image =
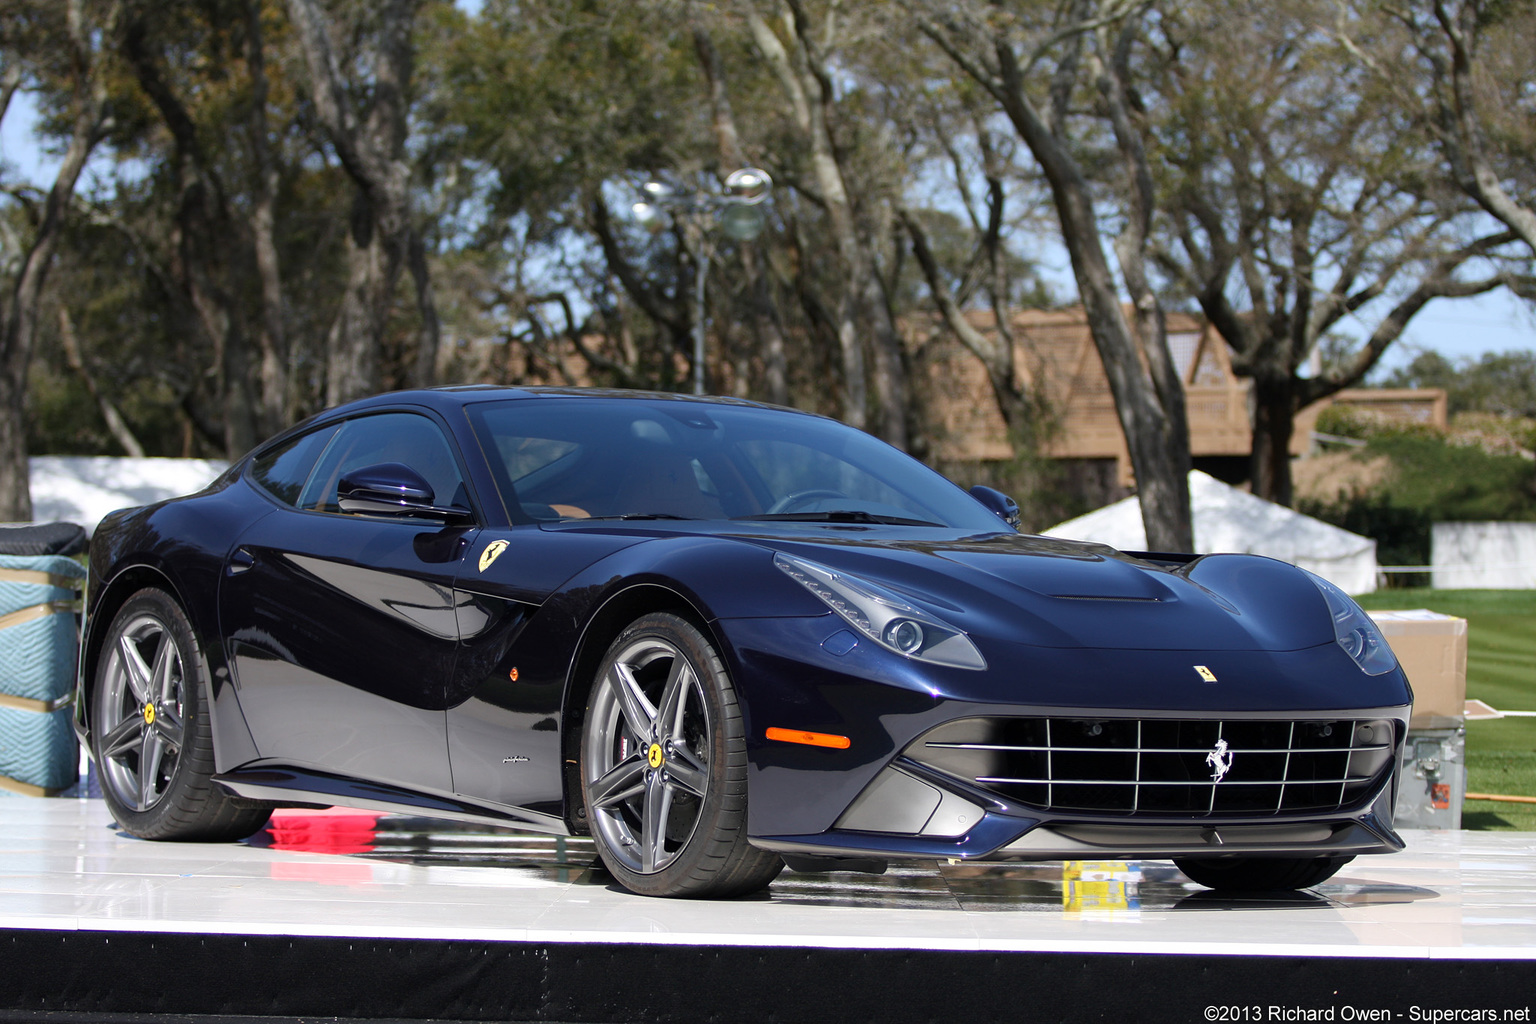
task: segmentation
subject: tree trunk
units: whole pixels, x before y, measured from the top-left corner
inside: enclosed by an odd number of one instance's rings
[[[836,308],[836,328],[844,386],[843,420],[862,429],[869,426],[870,387],[864,345],[868,336],[874,363],[875,433],[900,449],[908,446],[906,419],[906,371],[900,340],[876,272],[874,253],[860,230],[827,119],[836,102],[831,73],[810,34],[809,20],[800,0],[787,0],[786,23],[796,49],[790,52],[770,26],[755,11],[747,16],[754,40],[779,80],[793,109],[794,119],[808,149],[813,177],[828,219],[842,266],[843,282]]]
[[[115,404],[103,393],[85,361],[68,309],[62,304],[58,310],[60,340],[69,366],[80,378],[98,409],[110,432],[129,458],[144,458],[146,453],[141,444],[123,419]]]
[[[1252,492],[1256,495],[1288,507],[1292,505],[1294,500],[1289,448],[1294,431],[1295,399],[1293,383],[1289,374],[1264,374],[1254,376],[1254,406],[1250,468]]]
[[[339,309],[333,320],[327,337],[325,402],[332,406],[376,392],[381,388],[380,350],[387,308],[400,268],[397,260],[392,267],[390,256],[376,227],[366,193],[359,191],[354,200],[351,230],[348,235],[347,254],[348,278]]]
[[[173,175],[177,191],[177,209],[172,235],[172,277],[193,312],[210,351],[212,396],[201,396],[209,407],[217,410],[223,424],[222,449],[231,460],[246,452],[258,438],[258,415],[245,315],[236,298],[238,273],[230,268],[244,264],[234,223],[238,217],[205,149],[190,110],[172,88],[153,44],[146,11],[138,10],[125,31],[123,49],[140,87],[158,111],[174,143]],[[259,195],[253,221],[263,213]]]
[[[417,335],[417,350],[412,385],[418,387],[430,387],[437,383],[437,363],[441,333],[440,319],[436,308],[425,244],[419,232],[413,229],[409,235],[407,252],[409,269],[416,294],[419,323]]]
[[[276,241],[276,195],[281,181],[270,143],[266,109],[268,93],[260,3],[253,0],[247,4],[247,62],[252,83],[251,118],[253,204],[250,217],[255,262],[260,286],[260,395],[258,420],[261,434],[269,435],[285,427],[293,418],[294,401],[289,382],[290,355],[283,309],[283,289],[280,263]]]
[[[70,140],[44,205],[43,214],[8,295],[0,328],[0,521],[29,521],[32,517],[26,411],[27,379],[38,331],[43,292],[63,227],[64,217],[80,175],[103,130],[105,93],[91,48],[90,32],[100,28],[85,25],[80,0],[69,0],[69,18],[78,77],[75,82],[75,109]],[[115,4],[108,15],[108,23],[115,19]]]
[[[1438,78],[1449,78],[1449,82],[1438,82],[1433,94],[1442,128],[1442,142],[1458,186],[1485,210],[1516,233],[1532,253],[1536,255],[1536,208],[1505,188],[1489,154],[1488,133],[1483,126],[1475,80],[1480,70],[1476,52],[1485,21],[1497,22],[1496,4],[1467,0],[1454,12],[1443,1],[1433,4],[1435,18],[1449,47],[1449,58],[1433,56]]]
[[[1021,69],[1010,45],[1000,40],[995,47],[1002,78],[994,84],[1006,115],[1037,160],[1047,179],[1093,340],[1103,363],[1136,478],[1149,550],[1181,552],[1193,550],[1192,516],[1187,481],[1191,460],[1182,386],[1166,387],[1166,367],[1170,365],[1164,333],[1155,329],[1138,339],[1124,315],[1116,284],[1100,239],[1091,185],[1064,143],[1027,98]],[[1145,309],[1138,297],[1138,314],[1161,319],[1154,303]]]
[[[1014,355],[1010,332],[999,322],[996,338],[989,337],[969,323],[945,281],[921,224],[908,210],[902,209],[898,214],[912,241],[914,253],[946,325],[983,366],[1011,438],[1017,436],[1032,425],[1028,397],[1016,378]]]
[[[348,282],[328,336],[326,403],[335,404],[378,391],[382,385],[380,352],[385,328],[402,271],[412,256],[413,232],[409,208],[410,161],[406,147],[409,84],[412,72],[411,32],[420,0],[388,0],[369,12],[376,30],[370,47],[357,64],[369,68],[374,76],[368,108],[356,111],[332,47],[330,17],[316,0],[288,0],[287,8],[305,56],[317,114],[357,192],[348,239]],[[423,319],[415,370],[418,377],[431,377],[424,364],[435,361],[437,321],[424,259],[412,269]]]
[[[1138,325],[1129,324],[1120,305],[1120,294],[1100,237],[1092,187],[1073,154],[1063,112],[1083,72],[1080,65],[1091,27],[1105,13],[1091,5],[1076,5],[1070,16],[1076,21],[1054,41],[1079,48],[1060,60],[1051,81],[1052,118],[1040,113],[1026,90],[1026,72],[1005,29],[950,28],[949,8],[934,2],[919,28],[994,98],[1045,174],[1095,348],[1107,377],[1141,497],[1141,514],[1150,550],[1193,551],[1189,501],[1189,428],[1183,406],[1183,386],[1167,375],[1170,359],[1155,296],[1137,280],[1138,267],[1133,260],[1128,282],[1137,306]],[[1142,155],[1116,82],[1106,75],[1124,55],[1105,52],[1107,36],[1101,32],[1098,60],[1103,61],[1095,84],[1108,107],[1118,152],[1130,176],[1126,234],[1120,240],[1138,260],[1147,234],[1137,223],[1150,217],[1150,193],[1144,188]]]
[[[1025,139],[1045,169],[1090,330],[1107,377],[1135,473],[1149,550],[1180,552],[1194,550],[1187,477],[1190,465],[1187,425],[1181,434],[1178,419],[1168,415],[1158,399],[1121,306],[1116,286],[1100,242],[1089,185],[1069,156],[1039,123],[1024,119],[1031,127]]]
[[[908,404],[908,359],[891,313],[883,285],[871,258],[860,282],[862,304],[866,320],[872,327],[875,396],[879,427],[876,433],[889,443],[905,451],[912,447],[907,424]]]
[[[991,27],[985,18],[961,25],[947,4],[922,4],[921,30],[995,99],[1045,175],[1093,340],[1103,363],[1137,481],[1148,545],[1151,550],[1190,551],[1193,547],[1188,481],[1190,450],[1181,383],[1167,371],[1172,367],[1155,295],[1146,286],[1140,268],[1152,200],[1139,139],[1116,68],[1128,58],[1118,50],[1111,54],[1106,27],[1120,19],[1089,3],[1069,5],[1074,22],[1051,41],[1069,48],[1051,76],[1049,117],[1033,103],[1026,88],[1027,73],[1006,27]],[[1097,37],[1099,66],[1093,82],[1108,110],[1119,154],[1129,177],[1121,257],[1135,304],[1136,326],[1127,322],[1116,283],[1101,241],[1092,185],[1073,154],[1064,114],[1081,79],[1084,48]],[[1126,45],[1123,33],[1114,46]]]

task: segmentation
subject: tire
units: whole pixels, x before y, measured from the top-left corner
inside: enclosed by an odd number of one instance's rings
[[[639,895],[702,898],[728,898],[756,892],[767,886],[784,867],[779,856],[750,846],[746,837],[747,769],[744,729],[736,694],[722,660],[700,630],[674,614],[656,613],[637,619],[611,644],[597,676],[586,712],[581,745],[582,791],[590,830],[603,862],[621,885]]]
[[[1183,858],[1174,860],[1175,865],[1191,880],[1213,889],[1225,891],[1270,891],[1303,889],[1320,883],[1331,877],[1354,857],[1350,856],[1322,856],[1307,858],[1229,857],[1225,858]]]
[[[213,781],[214,755],[207,705],[206,664],[185,614],[173,598],[160,589],[148,588],[134,593],[115,615],[105,639],[92,686],[91,741],[105,799],[120,828],[144,839],[219,842],[246,838],[262,828],[270,817],[271,805],[234,797]]]

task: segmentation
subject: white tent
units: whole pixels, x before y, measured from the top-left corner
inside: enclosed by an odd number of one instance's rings
[[[1195,552],[1201,553],[1232,552],[1260,554],[1291,562],[1319,574],[1352,595],[1376,590],[1376,542],[1231,487],[1197,470],[1189,474]],[[1122,550],[1146,550],[1139,498],[1133,496],[1043,531],[1046,536],[1103,543]]]
[[[92,534],[102,518],[115,509],[146,504],[201,490],[228,466],[224,461],[198,459],[40,456],[30,459],[30,482],[34,519],[39,522],[60,521],[77,523]]]

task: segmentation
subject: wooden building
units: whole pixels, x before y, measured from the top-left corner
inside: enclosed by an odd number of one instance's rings
[[[1080,307],[1057,310],[1020,310],[1013,315],[1016,370],[1021,384],[1043,398],[1053,420],[1042,451],[1051,458],[1071,462],[1083,490],[1107,499],[1121,495],[1135,485],[1130,459],[1104,370]],[[1196,467],[1232,484],[1245,478],[1251,445],[1250,404],[1252,382],[1233,373],[1229,350],[1220,335],[1203,318],[1175,311],[1166,316],[1171,354],[1185,384],[1192,453]],[[931,455],[939,462],[1004,461],[1014,455],[982,365],[938,323],[932,323],[919,347],[930,387]],[[1298,413],[1291,448],[1293,456],[1304,456],[1313,444],[1313,427],[1319,413],[1330,404],[1346,404],[1374,417],[1445,426],[1446,394],[1438,389],[1391,391],[1352,388]],[[996,329],[991,312],[973,312],[972,324],[985,332]]]

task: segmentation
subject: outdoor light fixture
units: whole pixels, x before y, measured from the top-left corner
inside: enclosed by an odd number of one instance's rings
[[[632,204],[631,211],[637,223],[652,235],[658,234],[677,218],[684,226],[685,239],[697,252],[697,271],[695,275],[695,302],[693,390],[696,395],[705,393],[704,366],[705,333],[704,329],[705,283],[713,252],[709,239],[710,229],[715,227],[735,241],[749,241],[761,234],[767,221],[761,204],[770,198],[773,185],[770,175],[758,167],[744,167],[733,172],[725,178],[722,192],[686,191],[655,179],[646,181],[641,187],[644,198]]]

